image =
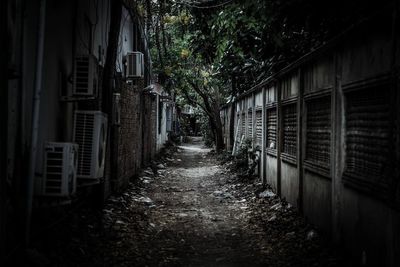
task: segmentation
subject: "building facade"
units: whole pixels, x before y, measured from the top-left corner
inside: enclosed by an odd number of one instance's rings
[[[10,257],[15,248],[28,243],[30,234],[36,231],[32,217],[44,206],[56,206],[69,205],[84,195],[101,203],[113,192],[118,192],[126,188],[130,180],[138,175],[141,167],[148,165],[168,139],[167,121],[173,117],[166,110],[175,108],[173,102],[165,104],[159,94],[147,89],[153,87],[150,55],[146,33],[139,17],[134,11],[129,1],[123,1],[114,76],[110,87],[113,97],[112,101],[105,99],[103,77],[109,42],[112,0],[93,0],[73,1],[37,0],[33,1],[9,0],[4,1],[7,15],[8,56],[7,61],[7,114],[2,116],[7,123],[7,135],[3,139],[7,145],[7,170],[3,170],[1,188],[1,258]],[[104,109],[104,101],[112,102],[111,108]]]

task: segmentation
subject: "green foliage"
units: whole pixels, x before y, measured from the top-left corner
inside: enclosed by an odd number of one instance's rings
[[[169,88],[181,86],[188,79],[198,80],[198,71],[190,71],[196,68],[212,70],[211,78],[217,80],[218,86],[229,87],[229,92],[223,92],[224,97],[241,93],[304,54],[316,48],[344,29],[372,12],[390,0],[355,0],[351,1],[335,0],[320,1],[316,0],[242,0],[228,1],[224,0],[200,1],[137,0],[137,13],[143,16],[143,20],[152,22],[152,25],[148,25],[154,70],[162,76],[164,85]]]
[[[193,50],[199,53],[213,64],[221,79],[231,80],[233,85],[231,94],[235,95],[243,92],[296,59],[319,46],[361,18],[367,15],[376,8],[389,0],[377,1],[378,0],[368,1],[357,0],[348,2],[331,0],[326,1],[310,0],[237,0],[218,9],[212,10],[192,10],[194,20],[198,26],[197,33],[193,42]],[[207,11],[207,16],[203,15]]]
[[[240,173],[245,174],[247,171],[249,164],[249,153],[248,153],[251,149],[252,145],[252,141],[249,137],[248,139],[245,139],[241,146],[240,146],[234,159],[234,165],[235,169],[239,171]]]
[[[244,178],[250,178],[254,176],[255,170],[259,163],[259,159],[261,151],[261,149],[259,146],[253,147],[253,143],[251,138],[244,139],[244,141],[233,160],[235,170],[239,172],[239,177]]]
[[[211,147],[215,144],[214,141],[214,137],[212,132],[210,129],[210,124],[209,119],[207,116],[203,115],[200,118],[200,131],[203,138],[204,143],[207,147]]]
[[[316,0],[241,0],[229,1],[223,0],[199,1],[138,0],[138,14],[144,13],[143,18],[147,23],[154,72],[159,74],[161,82],[168,91],[172,90],[182,97],[182,103],[200,107],[215,126],[219,118],[216,114],[219,107],[229,99],[242,93],[303,55],[313,50],[352,24],[389,0],[355,1],[331,0],[324,1]]]

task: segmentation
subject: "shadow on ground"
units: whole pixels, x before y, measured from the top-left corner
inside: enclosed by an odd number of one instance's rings
[[[96,213],[84,208],[60,228],[66,230],[62,233],[57,233],[47,239],[47,245],[43,245],[38,249],[46,255],[47,263],[60,266],[82,265],[105,266],[344,266],[340,255],[327,245],[316,231],[302,219],[290,205],[281,200],[271,191],[262,187],[258,181],[244,181],[239,179],[224,166],[219,165],[216,159],[199,139],[194,138],[190,143],[170,149],[158,163],[156,172],[151,168],[146,169],[137,181],[131,184],[128,190],[119,196],[111,197],[102,212]],[[52,238],[59,240],[50,246]]]

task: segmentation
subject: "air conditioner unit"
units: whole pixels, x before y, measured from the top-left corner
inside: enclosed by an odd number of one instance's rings
[[[77,179],[88,179],[93,181],[103,178],[105,161],[105,156],[107,133],[107,115],[99,111],[83,111],[79,110],[75,111],[74,130],[74,134],[73,141],[79,145],[78,158],[78,164]]]
[[[121,110],[120,97],[120,93],[113,93],[113,108],[112,121],[113,125],[120,125],[120,118]]]
[[[139,52],[128,52],[126,56],[126,62],[127,66],[126,73],[126,78],[128,79],[141,78],[144,76],[144,57],[143,53]]]
[[[92,55],[81,55],[75,57],[74,77],[73,88],[73,96],[84,97],[93,97],[97,95],[98,85],[98,63],[96,58]]]
[[[36,194],[43,196],[68,197],[76,193],[76,180],[78,145],[70,143],[62,143],[48,142],[45,146],[44,173],[43,178],[38,181],[39,183],[36,187]]]

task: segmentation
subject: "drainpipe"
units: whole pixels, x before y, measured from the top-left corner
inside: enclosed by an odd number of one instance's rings
[[[35,174],[36,159],[37,149],[37,144],[39,124],[40,106],[40,101],[42,85],[43,58],[44,50],[45,26],[45,14],[46,0],[40,0],[38,25],[37,48],[36,70],[35,75],[35,83],[33,101],[33,112],[31,134],[32,132],[31,141],[30,159],[29,166],[29,170],[27,184],[26,212],[25,225],[25,241],[26,247],[29,243],[32,210],[33,195],[33,191]]]

